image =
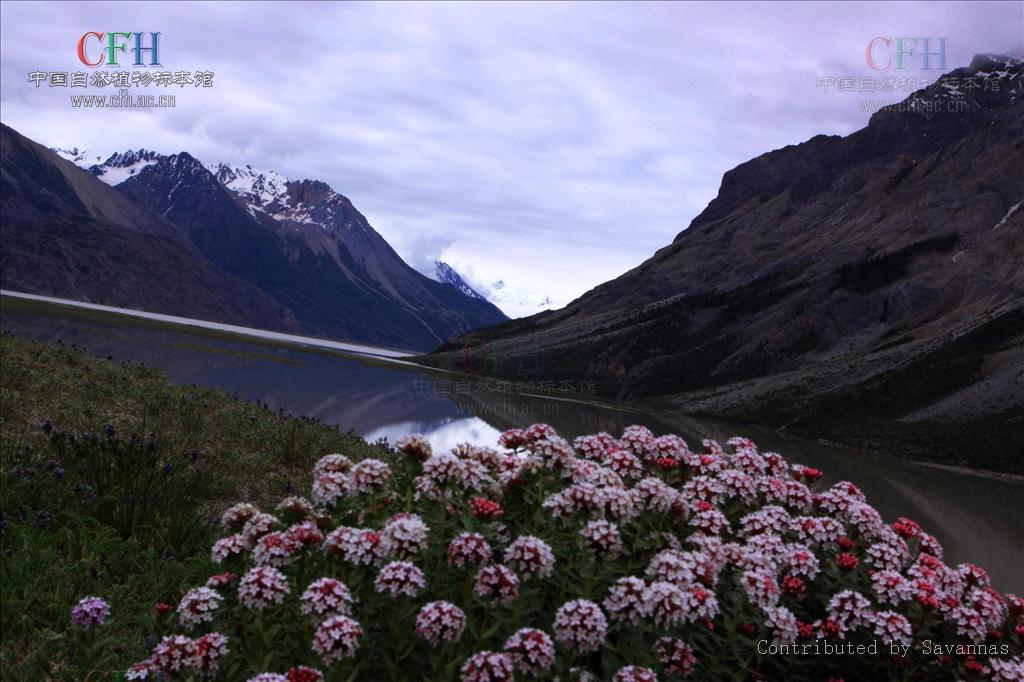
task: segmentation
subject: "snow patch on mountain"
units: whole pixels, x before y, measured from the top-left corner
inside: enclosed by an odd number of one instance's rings
[[[90,163],[91,156],[86,150],[82,150],[76,147],[70,149],[54,147],[49,149],[66,160],[80,167],[87,167]],[[99,157],[95,157],[95,161],[99,162]]]
[[[439,282],[451,285],[469,297],[484,300],[484,298],[472,288],[453,267],[442,261],[435,261],[432,278]]]
[[[557,307],[554,302],[548,294],[539,290],[510,285],[500,279],[482,288],[487,299],[511,318],[522,318]]]
[[[249,165],[239,166],[223,163],[207,164],[207,169],[228,189],[239,196],[254,210],[260,210],[268,214],[274,214],[288,206],[288,179],[279,173],[270,170],[256,169]]]
[[[56,148],[50,148],[54,152],[103,180],[107,184],[113,186],[117,185],[140,172],[144,168],[154,164],[164,157],[156,152],[144,149],[116,152],[100,163],[97,156],[95,162],[90,154],[76,147],[69,150]]]
[[[511,318],[521,318],[558,307],[547,293],[542,291],[508,284],[502,279],[487,283],[477,276],[472,267],[464,266],[457,270],[445,261],[433,261],[433,270],[428,270],[424,273],[436,281],[450,284],[469,296],[489,301]]]

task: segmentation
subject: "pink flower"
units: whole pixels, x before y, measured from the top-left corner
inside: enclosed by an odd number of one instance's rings
[[[657,682],[658,678],[655,672],[648,668],[630,665],[622,668],[612,677],[612,682]]]
[[[183,626],[190,627],[213,620],[214,612],[223,600],[222,596],[215,590],[208,587],[198,587],[190,590],[185,594],[180,602],[177,610]]]
[[[363,630],[358,622],[346,616],[331,616],[321,623],[314,635],[312,647],[326,666],[344,659],[353,658],[358,648],[363,634]]]
[[[838,553],[835,558],[835,562],[840,569],[844,571],[851,571],[857,568],[860,562],[856,556],[848,553]]]
[[[538,440],[552,436],[557,436],[557,433],[554,428],[549,425],[542,423],[536,423],[525,429],[524,436],[528,442],[534,442]]]
[[[779,645],[795,643],[799,635],[798,624],[794,614],[785,607],[781,606],[773,606],[765,610],[766,619],[765,625],[771,629],[772,635],[772,642]]]
[[[238,530],[251,518],[259,513],[259,509],[255,506],[249,503],[238,503],[229,508],[222,514],[221,521],[222,526],[227,530]]]
[[[314,511],[312,505],[306,498],[297,496],[290,496],[283,499],[276,507],[277,511],[292,518],[305,519],[312,519],[314,516]]]
[[[312,488],[312,495],[313,501],[320,505],[332,506],[345,493],[348,482],[347,474],[337,471],[329,470],[314,474],[314,480]]]
[[[429,528],[418,515],[411,514],[393,516],[385,525],[380,535],[381,541],[381,550],[385,555],[401,559],[406,559],[412,557],[418,553],[426,546]]]
[[[104,600],[98,597],[88,597],[79,601],[71,610],[71,622],[87,630],[97,626],[105,624],[110,614],[110,608],[108,603]]]
[[[646,600],[647,584],[642,580],[635,577],[624,577],[617,580],[610,589],[603,605],[612,621],[627,622],[635,624],[650,613]]]
[[[301,596],[301,610],[303,614],[310,617],[316,621],[320,621],[329,616],[340,615],[350,616],[355,599],[348,588],[342,581],[329,577],[323,577],[310,584]]]
[[[763,610],[778,603],[779,597],[779,588],[776,576],[771,570],[764,568],[759,568],[744,573],[742,577],[742,583],[750,602]]]
[[[696,658],[691,647],[679,639],[668,637],[663,637],[655,644],[655,649],[660,661],[665,667],[666,674],[686,678],[692,676],[696,663]]]
[[[687,587],[695,581],[695,570],[697,562],[695,554],[680,551],[675,549],[665,549],[654,556],[646,569],[646,575],[655,581],[664,581]]]
[[[910,623],[904,616],[893,611],[880,611],[873,614],[870,619],[873,624],[875,633],[887,642],[898,642],[904,644],[911,644],[912,631]]]
[[[517,538],[507,547],[504,556],[505,562],[519,571],[526,578],[537,577],[546,577],[552,573],[555,562],[555,557],[549,545],[542,540],[534,536],[524,535]]]
[[[512,450],[516,450],[526,444],[528,439],[524,431],[520,429],[511,429],[504,432],[499,436],[498,443],[501,447]]]
[[[252,553],[253,560],[257,565],[280,566],[290,563],[301,548],[301,543],[290,533],[286,531],[276,531],[265,534],[257,541]]]
[[[164,636],[161,641],[153,649],[152,663],[159,671],[168,672],[178,672],[184,667],[188,666],[188,660],[192,652],[193,642],[190,638],[180,635]]]
[[[871,603],[860,593],[849,590],[845,590],[835,594],[830,600],[827,607],[830,618],[836,621],[845,629],[853,629],[866,624]]]
[[[908,580],[902,576],[899,572],[891,570],[881,570],[874,573],[871,577],[872,585],[881,603],[896,605],[904,601],[910,600],[913,595],[911,586]]]
[[[185,660],[185,665],[193,669],[201,676],[214,676],[218,672],[220,658],[226,655],[229,651],[226,637],[218,632],[211,632],[193,641],[190,647]]]
[[[396,449],[411,458],[422,462],[430,458],[432,454],[432,448],[426,437],[420,434],[410,434],[399,438],[396,442]]]
[[[607,626],[606,618],[598,605],[590,601],[582,599],[577,599],[565,603],[557,610],[554,625],[555,638],[566,647],[586,653],[596,651],[602,647],[606,638]]]
[[[217,540],[214,544],[211,551],[211,559],[214,563],[219,564],[230,558],[243,555],[246,550],[247,546],[242,536],[236,533],[224,538]]]
[[[503,605],[512,601],[518,595],[519,579],[513,570],[501,564],[493,564],[482,567],[477,573],[474,582],[474,591],[484,600],[492,605]]]
[[[257,513],[246,521],[241,534],[244,543],[246,547],[250,547],[254,546],[258,539],[275,528],[281,525],[279,520],[275,517],[269,514],[261,513]]]
[[[486,498],[480,497],[476,497],[471,500],[470,504],[474,515],[478,518],[486,520],[491,520],[500,517],[503,512],[500,504]]]
[[[675,584],[663,581],[651,583],[645,594],[645,607],[660,627],[670,627],[680,625],[693,620],[688,607],[688,601],[683,590]]]
[[[328,454],[317,461],[314,465],[313,472],[314,478],[326,473],[334,473],[345,474],[351,469],[352,463],[350,459],[340,454]]]
[[[657,453],[656,442],[652,432],[648,428],[638,425],[632,425],[625,428],[620,439],[621,443],[634,454],[644,459],[653,458]]]
[[[447,554],[449,566],[460,567],[467,565],[474,565],[478,566],[487,563],[491,557],[491,549],[484,536],[478,533],[471,533],[467,532],[459,535],[450,542]]]
[[[461,682],[499,682],[506,681],[511,682],[514,678],[514,666],[511,657],[504,653],[498,653],[490,651],[480,651],[469,657],[462,666],[460,678]]]
[[[290,590],[288,579],[274,567],[263,566],[253,568],[242,577],[239,587],[239,598],[243,605],[249,608],[260,610],[271,604],[281,604]]]
[[[622,539],[618,528],[615,524],[603,519],[588,522],[579,532],[585,547],[591,552],[599,557],[613,556],[619,554],[623,549]]]
[[[367,458],[359,462],[352,467],[348,477],[348,491],[353,494],[370,494],[383,487],[389,479],[391,474],[389,466],[381,460],[373,458]]]
[[[631,479],[640,477],[643,472],[643,465],[639,458],[631,452],[616,447],[607,451],[602,460],[605,466],[609,468],[623,478]]]
[[[286,677],[286,682],[323,682],[324,676],[319,670],[306,666],[297,666],[290,669]]]
[[[381,533],[372,529],[365,529],[345,527],[339,527],[330,533],[325,539],[322,550],[331,554],[340,555],[344,560],[357,566],[379,564],[383,558],[384,554],[381,544]]]
[[[300,549],[318,546],[324,541],[324,536],[314,521],[304,521],[288,528],[287,531],[298,544]]]
[[[466,617],[463,611],[449,602],[443,601],[435,601],[426,604],[418,611],[415,628],[418,635],[436,647],[443,641],[457,642],[460,638],[466,626]]]
[[[412,563],[405,561],[396,561],[385,565],[379,572],[374,584],[377,592],[394,597],[404,596],[414,597],[425,588],[425,581],[423,572]]]
[[[556,655],[554,645],[550,637],[543,631],[532,628],[522,628],[509,637],[504,646],[504,650],[512,659],[516,667],[527,675],[539,676],[552,667],[555,663]]]

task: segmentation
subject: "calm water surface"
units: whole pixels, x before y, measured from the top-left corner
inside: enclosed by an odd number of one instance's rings
[[[888,521],[902,515],[915,519],[945,545],[947,562],[973,561],[987,569],[998,588],[1024,594],[1024,483],[969,475],[906,462],[877,453],[867,453],[780,434],[771,430],[693,419],[681,414],[653,413],[633,405],[598,406],[579,401],[497,392],[485,382],[432,372],[381,357],[360,358],[326,349],[299,345],[272,345],[253,339],[216,337],[198,328],[157,326],[145,320],[33,302],[29,304],[3,297],[1,327],[23,338],[77,345],[93,355],[159,368],[174,383],[218,387],[274,409],[316,418],[374,440],[385,437],[392,441],[408,432],[424,433],[438,450],[466,441],[493,446],[501,430],[540,421],[552,424],[566,438],[602,430],[617,434],[626,425],[637,423],[650,427],[656,434],[675,431],[694,444],[706,437],[724,440],[734,435],[749,436],[764,450],[777,450],[789,460],[823,469],[827,481],[849,480],[857,484]]]

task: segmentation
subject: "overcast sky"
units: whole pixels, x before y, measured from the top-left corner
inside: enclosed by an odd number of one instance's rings
[[[290,178],[320,178],[348,197],[412,265],[441,256],[477,283],[503,279],[512,286],[546,291],[559,305],[640,263],[675,237],[717,192],[723,172],[756,155],[821,134],[847,134],[867,123],[859,99],[900,100],[905,94],[824,93],[818,77],[923,76],[919,57],[909,58],[904,71],[874,72],[865,61],[865,49],[873,37],[945,37],[948,70],[965,64],[978,52],[1022,52],[1024,2],[999,3],[559,4],[370,4],[2,3],[0,114],[3,122],[47,146],[79,146],[103,157],[115,150],[144,147],[278,170]],[[88,70],[77,60],[76,43],[84,31],[159,31],[163,69],[214,71],[213,88],[179,90],[174,110],[124,111],[71,109],[67,90],[30,87],[28,72]],[[882,44],[876,54],[880,63],[888,56]]]

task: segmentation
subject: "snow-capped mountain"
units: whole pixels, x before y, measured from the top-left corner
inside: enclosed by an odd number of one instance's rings
[[[143,169],[156,163],[163,157],[156,152],[143,149],[115,153],[103,162],[87,165],[77,162],[109,185],[115,186],[135,175]]]
[[[433,280],[410,268],[345,196],[319,180],[290,180],[278,172],[224,163],[204,164],[186,152],[165,155],[142,149],[114,154],[101,163],[89,164],[88,155],[70,151],[65,155],[133,202],[177,226],[203,255],[223,271],[256,285],[281,305],[285,318],[292,317],[307,332],[396,347],[428,349],[457,333],[504,321],[507,316],[476,292]]]
[[[70,149],[53,147],[51,151],[55,152],[60,157],[76,165],[84,167],[88,165],[90,157],[88,152],[75,147]],[[93,161],[98,161],[100,157],[96,157]]]
[[[239,166],[224,163],[206,164],[207,169],[228,189],[243,199],[252,215],[258,211],[270,215],[278,213],[287,207],[288,189],[288,179],[274,171],[255,169],[249,165]]]
[[[485,299],[471,287],[453,267],[442,261],[434,261],[435,270],[432,277],[437,281],[448,284],[454,287],[466,295],[474,298]]]
[[[549,295],[542,291],[523,288],[506,284],[503,280],[497,280],[484,289],[487,300],[496,305],[511,318],[523,318],[556,307]]]
[[[480,283],[476,276],[477,285],[471,285],[465,277],[451,265],[443,261],[433,261],[434,269],[426,274],[436,281],[448,284],[469,296],[490,302],[511,318],[526,317],[556,307],[550,296],[543,292],[510,285],[501,279],[489,284]]]

